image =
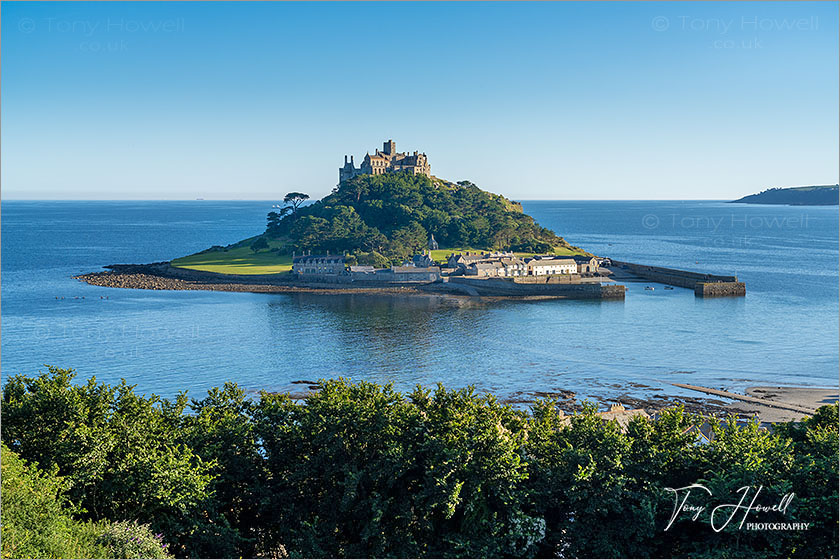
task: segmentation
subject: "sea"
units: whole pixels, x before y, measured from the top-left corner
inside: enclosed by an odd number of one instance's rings
[[[748,387],[792,385],[838,387],[838,208],[734,204],[712,201],[524,201],[523,210],[573,244],[599,255],[629,261],[739,277],[747,286],[746,298],[701,299],[688,289],[666,290],[659,284],[629,283],[625,301],[509,301],[485,303],[453,298],[368,295],[255,294],[222,292],[129,290],[91,286],[72,278],[110,264],[163,261],[261,233],[271,201],[2,201],[0,276],[2,329],[0,363],[2,382],[17,374],[36,375],[49,365],[76,370],[78,381],[129,382],[140,392],[170,398],[182,391],[200,399],[209,388],[233,381],[249,392],[306,390],[306,382],[338,377],[392,384],[403,392],[421,386],[467,387],[513,399],[536,392],[573,391],[580,397],[604,400],[622,396],[687,395],[672,382],[742,391]]]

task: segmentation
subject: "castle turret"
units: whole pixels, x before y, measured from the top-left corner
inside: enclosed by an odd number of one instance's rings
[[[396,153],[396,146],[394,141],[392,140],[388,140],[388,141],[383,143],[383,153],[384,153],[388,155],[392,155]]]
[[[344,165],[339,168],[339,185],[344,181],[349,179],[357,175],[359,170],[355,168],[353,160],[353,156],[350,156],[350,160],[348,163],[348,158],[345,154],[344,161]]]

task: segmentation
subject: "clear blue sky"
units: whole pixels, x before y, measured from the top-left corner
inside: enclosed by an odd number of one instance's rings
[[[470,179],[485,189],[519,199],[728,199],[773,186],[835,183],[838,179],[838,3],[331,3],[5,3],[2,9],[2,198],[276,199],[293,189],[321,198],[335,185],[344,154],[354,154],[357,161],[392,137],[400,150],[425,150],[436,176],[454,180]]]

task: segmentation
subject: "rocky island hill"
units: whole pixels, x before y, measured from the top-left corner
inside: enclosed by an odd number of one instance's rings
[[[264,237],[283,252],[339,253],[355,256],[360,264],[381,265],[398,264],[433,245],[450,248],[469,247],[532,253],[551,253],[558,249],[567,254],[584,252],[571,246],[561,237],[536,223],[533,218],[524,213],[520,204],[501,196],[484,191],[469,181],[453,182],[403,171],[380,175],[358,175],[340,184],[330,195],[311,205],[281,214],[272,212],[268,217],[268,225]]]
[[[101,286],[149,289],[203,289],[269,292],[311,290],[407,290],[485,297],[554,297],[580,299],[625,298],[625,287],[611,282],[615,278],[611,259],[597,258],[542,226],[524,212],[520,203],[483,190],[469,181],[453,182],[433,176],[426,154],[397,152],[394,141],[388,141],[372,156],[368,154],[359,168],[345,157],[345,166],[339,169],[339,183],[328,196],[308,205],[306,193],[290,192],[267,216],[266,228],[261,234],[224,247],[218,245],[193,255],[150,265],[112,265],[109,272],[82,275],[77,278]],[[635,281],[653,281],[693,289],[699,297],[744,296],[746,287],[733,276],[720,276],[616,261],[623,278]]]
[[[345,165],[339,169],[339,183],[327,197],[308,204],[309,195],[291,191],[284,199],[285,205],[268,213],[265,232],[225,247],[216,246],[196,254],[173,260],[173,266],[196,270],[226,274],[269,274],[290,271],[293,255],[344,255],[348,265],[367,265],[377,267],[399,266],[417,254],[429,251],[433,261],[441,262],[453,251],[506,251],[522,255],[589,255],[582,249],[572,246],[554,232],[541,226],[524,212],[520,203],[483,190],[469,181],[454,182],[433,176],[426,154],[397,152],[394,141],[386,141],[382,150],[366,155],[360,167],[345,158]]]

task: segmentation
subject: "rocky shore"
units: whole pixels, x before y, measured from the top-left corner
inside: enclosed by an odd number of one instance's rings
[[[167,261],[149,264],[106,265],[106,271],[79,275],[74,278],[92,285],[115,288],[155,290],[200,290],[263,293],[324,293],[339,294],[372,293],[393,294],[422,293],[417,287],[405,286],[363,287],[344,288],[335,286],[301,283],[289,277],[278,277],[278,275],[225,275],[172,267]]]
[[[661,391],[661,389],[637,383],[629,383],[623,387],[615,387],[621,393],[613,398],[584,399],[573,391],[558,389],[543,391],[517,391],[502,398],[500,402],[518,407],[527,407],[544,398],[554,399],[558,408],[568,415],[583,411],[585,400],[593,401],[602,411],[617,403],[630,410],[642,411],[653,417],[664,409],[681,406],[689,413],[721,419],[734,415],[740,422],[756,419],[766,427],[778,422],[799,421],[804,417],[809,416],[821,406],[838,402],[840,395],[837,389],[796,387],[750,387],[744,395],[731,393],[731,398],[717,399],[713,398],[655,394],[648,398],[628,395],[626,390],[641,389],[651,391]],[[294,399],[306,399],[309,394],[320,389],[320,383],[310,380],[298,380],[290,382],[297,388],[285,392]],[[795,411],[785,407],[804,407],[810,411]]]

